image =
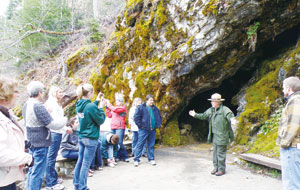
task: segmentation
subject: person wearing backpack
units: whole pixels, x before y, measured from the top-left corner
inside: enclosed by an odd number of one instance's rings
[[[234,140],[234,135],[233,131],[231,127],[231,121],[234,117],[233,112],[227,107],[221,103],[226,99],[222,99],[220,94],[216,93],[207,100],[211,101],[212,107],[208,109],[203,113],[197,113],[193,110],[189,110],[189,115],[197,119],[204,120],[208,120],[209,126],[208,143],[213,143],[213,162],[214,168],[211,173],[212,175],[221,176],[225,174],[226,163],[225,165],[226,157],[227,145]]]

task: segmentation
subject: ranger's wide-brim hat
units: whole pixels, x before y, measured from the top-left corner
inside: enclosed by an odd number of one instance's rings
[[[224,99],[222,99],[221,95],[217,93],[216,93],[212,95],[210,99],[207,100],[212,101],[221,101],[219,102],[224,101],[226,100]]]

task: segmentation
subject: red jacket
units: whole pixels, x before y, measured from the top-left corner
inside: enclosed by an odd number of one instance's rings
[[[125,129],[125,122],[127,110],[126,106],[116,106],[108,105],[105,112],[107,117],[112,118],[111,123],[111,129]]]

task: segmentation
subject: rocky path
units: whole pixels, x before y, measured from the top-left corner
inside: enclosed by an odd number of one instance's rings
[[[282,184],[281,180],[276,179],[262,175],[256,174],[244,169],[233,163],[234,155],[228,155],[227,162],[227,174],[219,177],[210,175],[210,171],[212,170],[212,152],[209,151],[210,145],[191,145],[186,147],[172,148],[158,148],[156,151],[156,158],[157,166],[152,166],[147,163],[147,159],[143,158],[139,167],[134,167],[133,162],[129,163],[121,162],[114,168],[104,167],[103,171],[96,171],[93,177],[88,177],[88,185],[91,190],[119,190],[123,189],[138,190],[175,190],[179,189],[186,190],[192,190],[196,189],[203,190],[282,190]],[[64,184],[67,190],[73,189],[72,179],[65,179],[63,184]]]

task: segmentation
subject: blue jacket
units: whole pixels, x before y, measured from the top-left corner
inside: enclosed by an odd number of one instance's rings
[[[139,129],[150,130],[151,130],[151,122],[150,115],[147,109],[146,104],[146,103],[143,104],[138,106],[136,109],[134,116],[134,121],[136,125],[137,125]],[[161,117],[159,109],[154,105],[152,107],[156,123],[156,128],[159,128],[160,130],[161,124]]]

